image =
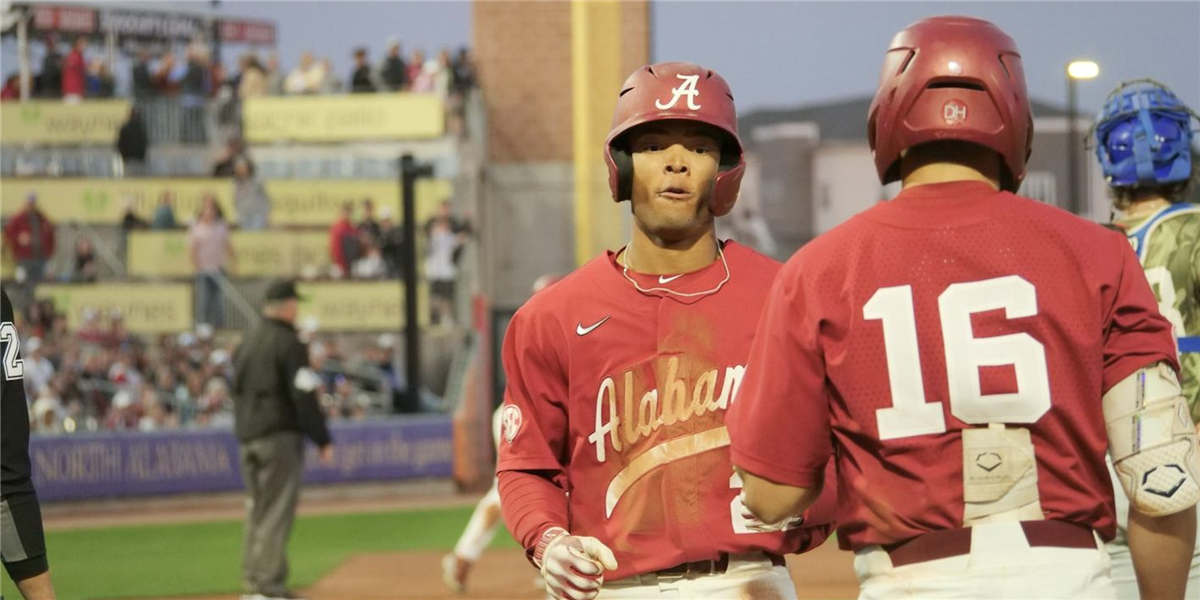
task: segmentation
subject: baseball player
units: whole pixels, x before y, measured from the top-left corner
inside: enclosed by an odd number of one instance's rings
[[[730,464],[724,415],[739,387],[756,320],[779,264],[732,241],[720,242],[714,234],[714,218],[728,213],[736,199],[744,165],[732,94],[722,76],[699,65],[676,62],[648,65],[631,74],[621,89],[605,151],[614,201],[630,200],[633,217],[632,240],[623,249],[603,254],[529,300],[511,319],[502,350],[507,379],[498,467],[500,496],[506,524],[543,575],[550,598],[571,600],[635,598],[796,598],[781,554],[813,549],[828,535],[831,506],[785,520],[773,530],[743,517],[738,480]]]
[[[465,592],[470,571],[494,537],[501,520],[500,499],[496,482],[477,504],[464,530],[451,553],[442,557],[443,581],[446,586],[456,593]],[[493,412],[493,441],[499,442],[502,409],[498,408]]]
[[[14,324],[14,313],[7,291],[0,289],[0,348],[2,386],[0,390],[0,492],[0,554],[6,571],[26,600],[53,600],[56,596],[50,576],[39,501],[31,479],[31,462],[28,450],[29,438],[29,415],[23,383],[24,364],[20,356],[20,340]]]
[[[493,538],[501,523],[502,516],[497,482],[493,481],[491,488],[477,504],[464,530],[460,536],[452,552],[442,558],[443,580],[444,584],[453,591],[460,594],[466,592],[467,580],[471,570]],[[501,438],[501,429],[502,407],[497,407],[493,413],[492,424],[493,441],[498,451]],[[549,274],[539,277],[533,284],[531,293],[535,294],[559,280],[559,276]],[[544,588],[544,583],[538,576],[534,582],[537,588]]]
[[[854,553],[862,598],[1113,598],[1114,592],[1103,542],[1115,534],[1113,497],[1104,457],[1108,448],[1135,510],[1130,523],[1131,551],[1145,559],[1145,597],[1182,598],[1194,539],[1198,465],[1196,435],[1179,385],[1174,341],[1124,236],[1055,208],[1016,195],[1031,148],[1032,124],[1020,56],[1011,38],[989,22],[966,17],[934,17],[914,23],[892,39],[868,121],[868,135],[881,182],[902,181],[897,199],[876,205],[805,246],[783,267],[763,312],[739,397],[727,420],[734,464],[745,471],[745,504],[768,524],[804,508],[822,487],[825,463],[835,451],[839,493],[839,544]]]
[[[1120,213],[1113,223],[1127,235],[1155,293],[1161,315],[1171,322],[1180,351],[1182,389],[1194,421],[1200,414],[1200,267],[1200,207],[1187,201],[1197,171],[1194,167],[1193,120],[1198,118],[1167,86],[1149,79],[1123,83],[1108,96],[1092,132],[1096,155],[1109,187],[1115,209]],[[1129,502],[1118,485],[1116,492],[1118,529],[1116,538],[1108,545],[1118,599],[1133,600],[1139,597],[1127,534],[1127,514]],[[1200,599],[1200,553],[1193,553],[1186,597]]]

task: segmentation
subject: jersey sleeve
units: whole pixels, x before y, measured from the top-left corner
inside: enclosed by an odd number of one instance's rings
[[[553,330],[553,318],[524,308],[515,314],[506,333],[502,350],[502,360],[507,382],[501,416],[501,438],[497,470],[547,471],[562,472],[568,461],[568,427],[567,412],[568,390],[564,340],[562,333]]]
[[[1132,249],[1124,239],[1113,237],[1119,244],[1121,266],[1113,282],[1104,286],[1108,298],[1105,305],[1109,307],[1104,344],[1103,391],[1107,392],[1113,386],[1139,369],[1160,361],[1167,361],[1176,371],[1180,369],[1171,324],[1160,314],[1154,294]]]
[[[790,260],[776,279],[757,327],[742,387],[727,415],[733,463],[748,472],[777,483],[800,487],[811,487],[819,478],[831,456],[830,415],[824,384],[826,374],[818,336],[819,329],[813,297],[804,291],[802,253]]]

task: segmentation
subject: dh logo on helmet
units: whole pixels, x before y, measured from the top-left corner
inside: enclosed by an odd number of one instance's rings
[[[696,87],[700,75],[688,75],[678,74],[676,77],[684,81],[677,87],[672,89],[672,98],[664,104],[661,100],[656,100],[655,105],[659,110],[666,110],[670,109],[676,105],[682,96],[687,96],[687,107],[691,110],[697,110],[702,107],[694,101],[700,93]]]
[[[503,436],[511,446],[522,424],[523,420],[522,414],[520,408],[515,405],[509,404],[504,407],[501,417]]]
[[[967,117],[967,106],[961,101],[956,99],[952,99],[943,106],[943,119],[947,125],[957,125],[966,121]]]

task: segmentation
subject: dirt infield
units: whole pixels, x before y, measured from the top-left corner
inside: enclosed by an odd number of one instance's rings
[[[438,600],[456,598],[499,600],[532,600],[545,597],[532,586],[535,572],[519,549],[485,553],[471,575],[468,593],[460,597],[447,590],[441,581],[440,555],[431,553],[404,553],[366,554],[353,557],[307,590],[310,600]],[[829,544],[803,557],[792,557],[789,562],[801,599],[852,599],[858,596],[850,553],[839,552],[834,544]]]
[[[487,552],[471,573],[469,591],[461,597],[452,593],[441,583],[441,553],[421,552],[404,552],[361,554],[350,558],[304,592],[310,600],[440,600],[458,598],[497,600],[536,600],[544,597],[533,586],[534,572],[519,549]],[[832,542],[802,557],[789,557],[789,566],[801,599],[843,600],[857,598],[857,586],[852,566],[852,554],[838,550]],[[170,600],[237,600],[236,595],[204,598],[194,596]]]

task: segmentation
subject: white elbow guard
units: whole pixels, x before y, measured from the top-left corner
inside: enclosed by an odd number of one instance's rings
[[[1103,397],[1103,409],[1111,454],[1119,479],[1133,506],[1138,512],[1150,516],[1170,515],[1195,505],[1200,498],[1200,463],[1198,459],[1197,435],[1175,371],[1164,363],[1139,370],[1110,389]]]

